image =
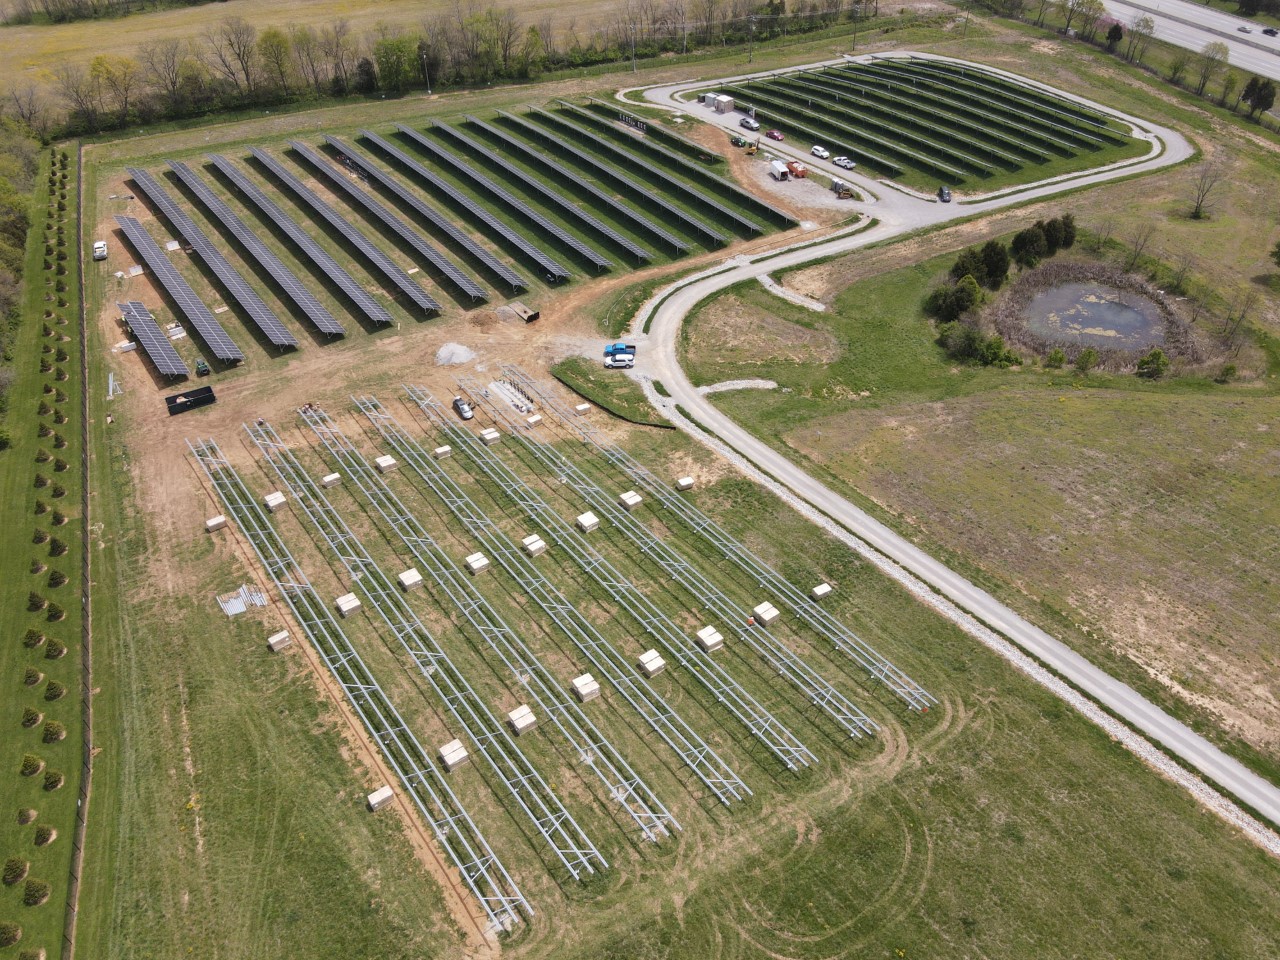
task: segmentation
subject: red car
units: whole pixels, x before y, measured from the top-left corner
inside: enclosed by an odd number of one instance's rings
[[[766,132],[765,136],[772,140],[779,141],[783,141],[784,137],[783,133],[775,129],[773,129]]]

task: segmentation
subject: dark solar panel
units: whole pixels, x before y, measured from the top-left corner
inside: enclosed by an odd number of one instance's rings
[[[468,179],[490,196],[498,200],[534,224],[547,235],[554,238],[586,259],[599,269],[607,268],[612,265],[611,261],[586,244],[546,218],[445,148],[423,136],[416,131],[398,123],[397,128],[438,161],[448,165],[462,176]]]
[[[731,238],[656,194],[651,186],[636,181],[627,174],[568,142],[565,137],[540,126],[532,124],[520,117],[500,111],[499,115],[515,125],[523,132],[551,145],[554,151],[573,157],[589,170],[620,185],[631,194],[663,211],[673,220],[684,224],[716,245],[727,245]]]
[[[465,119],[508,148],[514,150],[529,162],[540,165],[554,174],[558,179],[572,184],[578,192],[591,196],[657,239],[671,246],[680,254],[690,249],[689,245],[575,173],[566,169],[564,165],[545,153],[534,149],[523,142],[469,114]]]
[[[254,233],[249,230],[229,206],[218,197],[198,175],[183,163],[167,160],[170,168],[192,192],[210,215],[221,223],[320,331],[332,335],[345,335],[345,330],[302,284],[298,279]]]
[[[131,243],[182,313],[194,327],[217,358],[227,362],[242,361],[244,356],[206,306],[198,297],[137,220],[130,217],[116,216],[116,220]]]
[[[361,131],[361,136],[378,146],[403,165],[417,177],[459,205],[473,218],[484,224],[493,232],[518,249],[542,269],[551,283],[571,277],[566,269],[519,233],[447,182],[437,177],[418,162],[386,141],[366,131]]]
[[[251,148],[251,154],[301,200],[362,254],[388,281],[406,295],[422,310],[437,312],[441,306],[416,282],[360,231],[338,214],[274,158],[258,148]]]
[[[385,208],[382,204],[352,182],[348,175],[331,165],[318,153],[299,141],[289,141],[290,147],[301,156],[319,173],[326,177],[330,183],[398,236],[461,291],[474,299],[485,299],[485,291],[446,257],[429,244],[426,240],[402,220]]]
[[[494,157],[505,178],[517,181],[548,203],[558,208],[590,229],[635,256],[638,260],[647,261],[652,259],[652,253],[621,234],[572,202],[560,192],[552,189],[537,178],[510,164],[499,157]],[[475,153],[493,155],[493,150],[477,142],[455,128],[439,123],[434,123],[435,129],[441,130]]]
[[[500,278],[517,290],[528,288],[520,275],[488,251],[455,225],[451,218],[426,203],[377,166],[345,145],[340,139],[326,135],[326,141],[343,151],[344,156],[420,216],[441,231]],[[390,143],[368,131],[361,131],[361,135],[407,167],[411,167],[414,162]]]
[[[130,330],[159,372],[168,377],[190,376],[190,371],[144,304],[138,301],[117,304]]]
[[[547,114],[577,135],[587,138],[590,142],[617,157],[623,158],[627,164],[637,166],[668,185],[673,189],[721,214],[745,230],[756,233],[763,232],[761,226],[730,208],[709,197],[701,190],[671,176],[629,150],[614,144],[596,134],[561,117]],[[589,122],[596,122],[597,118],[564,101],[557,101],[563,109],[577,116],[584,116]],[[702,171],[697,172],[703,176],[711,176]]]
[[[374,323],[388,326],[394,322],[390,314],[361,286],[318,244],[236,167],[220,155],[211,155],[207,158],[225,176],[312,261],[315,266],[332,282]]]
[[[138,168],[126,168],[134,182],[159,210],[215,275],[223,286],[246,312],[272,344],[281,347],[297,347],[297,341],[243,278],[213,245],[204,233],[172,198],[159,182],[146,171]]]

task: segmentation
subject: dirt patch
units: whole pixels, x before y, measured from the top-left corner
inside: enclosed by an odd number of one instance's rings
[[[795,323],[778,318],[760,307],[747,303],[735,296],[721,296],[698,314],[697,321],[690,327],[688,349],[691,354],[719,357],[726,361],[742,364],[771,364],[782,361],[806,364],[834,362],[841,355],[841,347],[837,339],[826,330],[812,330]]]

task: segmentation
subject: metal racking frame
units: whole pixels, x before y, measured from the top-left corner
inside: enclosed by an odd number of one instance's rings
[[[502,374],[528,398],[555,413],[566,429],[576,433],[595,448],[599,455],[648,490],[656,500],[762,586],[772,589],[788,608],[809,626],[861,666],[876,680],[883,683],[913,710],[926,710],[939,701],[890,661],[863,641],[847,626],[805,595],[728,533],[688,499],[678,495],[614,442],[574,415],[539,382],[514,365],[503,365]]]
[[[269,423],[244,424],[245,430],[354,582],[367,597],[428,682],[563,865],[575,879],[609,865],[501,723],[486,706],[358,538],[343,521],[321,490]]]
[[[586,540],[575,527],[552,510],[539,509],[528,514],[550,540],[564,548],[567,555],[592,581],[604,586],[646,633],[657,638],[671,656],[791,771],[817,762],[817,757],[776,717],[747,691],[706,651],[696,645],[662,610]],[[492,478],[501,484],[509,497],[521,504],[537,496],[530,488],[468,431],[458,430],[469,456]],[[449,421],[433,408],[437,405],[418,387],[406,387],[411,399],[441,427],[449,428]]]
[[[494,930],[510,930],[523,919],[521,910],[532,916],[534,911],[446,781],[354,649],[334,617],[289,552],[259,504],[213,439],[186,442],[203,473],[242,531],[315,650],[342,689],[351,706],[396,773],[405,792],[428,823],[437,840],[484,911]]]
[[[726,596],[723,591],[675,550],[619,505],[575,464],[549,444],[534,439],[531,435],[533,428],[511,407],[485,396],[472,378],[462,378],[458,382],[477,404],[483,404],[512,427],[514,434],[534,457],[592,505],[599,514],[619,528],[674,581],[722,621],[723,625],[753,650],[777,673],[798,689],[807,700],[827,714],[852,738],[875,734],[879,726],[848,699],[801,657],[763,627],[746,626],[751,614]]]
[[[301,417],[385,521],[466,618],[474,631],[501,659],[514,678],[561,733],[579,757],[604,784],[611,799],[620,804],[640,828],[645,839],[654,842],[681,826],[616,748],[592,723],[576,700],[564,688],[454,562],[447,552],[434,540],[326,412],[313,406],[301,410]]]
[[[721,803],[727,805],[752,794],[746,784],[650,685],[635,674],[634,669],[554,585],[508,539],[494,523],[406,431],[375,397],[360,397],[354,401],[396,453],[443,502],[585,656],[601,679],[613,685],[649,726],[670,747]]]

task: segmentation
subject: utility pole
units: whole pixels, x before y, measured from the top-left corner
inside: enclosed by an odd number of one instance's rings
[[[754,42],[757,16],[753,15],[749,17],[750,30],[749,53],[748,64],[753,63],[754,49]]]

